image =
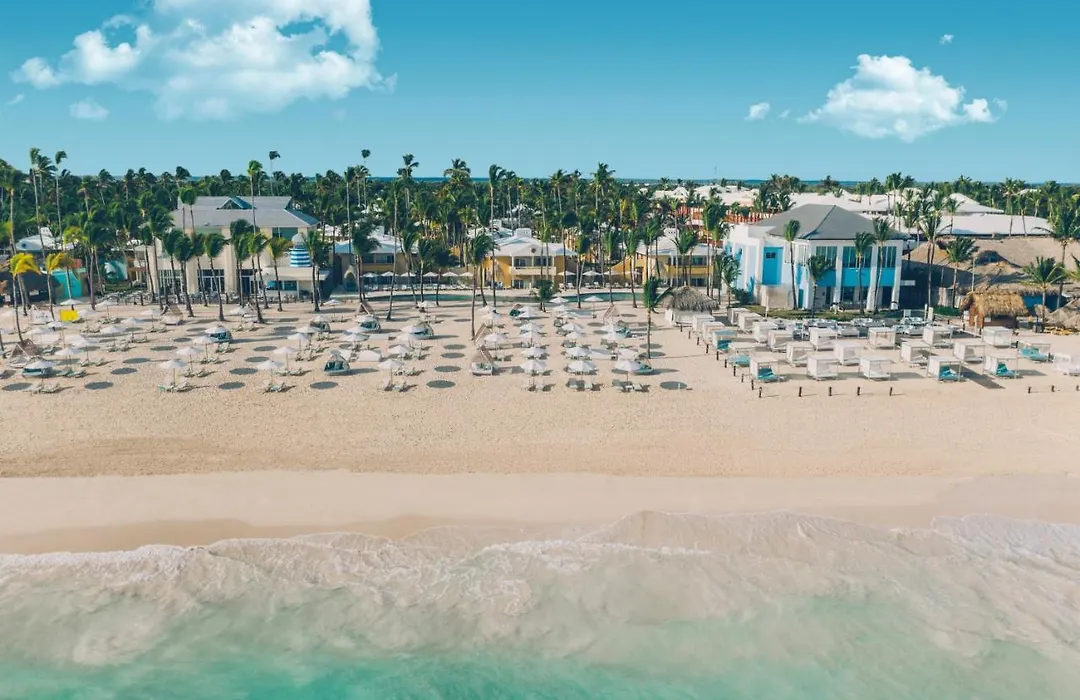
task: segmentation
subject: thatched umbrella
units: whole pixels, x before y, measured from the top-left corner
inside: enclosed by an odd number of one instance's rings
[[[677,311],[704,312],[711,312],[719,307],[719,303],[687,285],[676,289],[671,290],[664,302],[665,308]]]
[[[968,310],[971,314],[973,325],[980,327],[984,326],[987,321],[996,318],[1002,318],[1014,320],[1020,316],[1029,316],[1030,312],[1020,294],[1015,291],[989,290],[969,292],[959,307],[961,311]]]

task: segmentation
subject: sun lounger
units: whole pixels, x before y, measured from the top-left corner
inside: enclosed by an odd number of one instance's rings
[[[994,370],[993,377],[998,378],[1013,379],[1018,377],[1018,372],[1015,371],[1009,368],[1005,362],[999,362]]]
[[[1039,363],[1045,363],[1051,361],[1051,356],[1047,353],[1045,353],[1034,347],[1022,347],[1020,350],[1021,357],[1028,360]]]
[[[640,393],[647,393],[649,387],[640,383],[635,382],[632,386],[634,391]]]
[[[265,386],[265,391],[269,393],[279,393],[285,390],[285,385],[283,382],[277,383],[279,382],[268,381]]]
[[[962,375],[950,367],[942,367],[937,376],[937,381],[958,381],[962,379]]]
[[[781,377],[775,374],[771,367],[761,367],[757,373],[756,380],[763,383],[771,383],[780,381]]]
[[[161,384],[157,385],[158,392],[171,392],[175,389],[176,385],[171,383],[169,384]]]

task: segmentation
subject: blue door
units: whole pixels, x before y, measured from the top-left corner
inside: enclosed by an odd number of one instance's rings
[[[764,251],[763,270],[761,284],[768,286],[781,284],[782,249],[777,247],[767,247]]]

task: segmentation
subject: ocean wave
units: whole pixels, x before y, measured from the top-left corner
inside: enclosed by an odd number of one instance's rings
[[[642,512],[598,528],[571,528],[538,536],[491,528],[442,527],[397,540],[346,533],[279,539],[237,539],[195,548],[157,546],[119,553],[0,556],[0,661],[80,668],[120,668],[147,661],[184,659],[189,654],[234,655],[252,647],[287,655],[333,654],[366,659],[405,654],[526,654],[529,658],[574,660],[607,666],[648,658],[649,668],[685,674],[737,673],[740,663],[801,663],[825,668],[883,655],[904,669],[943,663],[991,678],[1004,655],[1041,670],[1045,684],[1079,681],[1080,639],[1080,528],[987,517],[939,518],[930,529],[882,529],[837,520],[784,513],[715,517]]]

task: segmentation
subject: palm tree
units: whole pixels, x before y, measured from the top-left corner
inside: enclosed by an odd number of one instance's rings
[[[265,289],[265,283],[263,278],[262,255],[269,245],[269,238],[262,232],[256,229],[249,237],[248,242],[247,252],[251,259],[252,279],[258,281],[258,288],[262,293],[268,308],[268,296]],[[254,305],[257,316],[257,322],[261,324],[265,323],[257,292]],[[276,257],[274,262],[276,268]]]
[[[409,280],[410,290],[414,305],[416,304],[416,300],[415,287],[413,281],[413,263],[414,249],[416,249],[420,241],[420,232],[416,224],[407,221],[399,237],[400,245],[406,262],[407,274]]]
[[[357,277],[359,300],[363,302],[364,296],[363,287],[364,283],[363,260],[364,256],[372,253],[379,248],[379,241],[373,237],[374,223],[365,213],[355,221],[350,232],[351,244],[357,263]]]
[[[279,275],[278,259],[291,250],[292,246],[290,239],[279,236],[274,236],[269,239],[267,246],[270,254],[274,273],[275,283],[277,291],[277,308],[278,312],[283,312],[282,301],[282,287]]]
[[[303,239],[303,246],[308,253],[311,261],[314,309],[315,313],[319,313],[320,309],[320,292],[318,284],[318,272],[321,265],[326,254],[326,247],[318,231],[313,228],[306,230]]]
[[[218,232],[211,232],[202,237],[202,248],[201,253],[209,258],[209,265],[211,272],[211,278],[214,286],[218,287],[215,265],[214,260],[223,253],[224,249],[228,242],[222,234]],[[223,311],[223,299],[224,291],[223,286],[216,288],[219,314],[218,317],[219,322],[225,322]]]
[[[46,258],[45,270],[47,277],[47,283],[50,289],[49,293],[50,297],[50,313],[52,313],[52,293],[51,289],[53,274],[58,271],[63,270],[68,283],[67,287],[69,296],[71,291],[71,270],[77,265],[74,259],[68,252],[57,252],[49,254]]]
[[[274,162],[281,158],[279,152],[275,150],[271,150],[268,155],[268,160],[270,165],[271,175],[274,171]],[[271,180],[271,194],[276,195],[276,188],[274,187],[273,180]]]
[[[651,341],[652,315],[656,307],[667,293],[671,290],[669,289],[663,293],[659,293],[659,288],[662,281],[657,277],[651,277],[644,281],[642,286],[643,302],[647,311],[646,352],[646,357],[651,360]]]
[[[874,235],[868,232],[857,233],[853,241],[853,246],[856,258],[858,276],[857,283],[857,296],[856,301],[865,309],[865,304],[862,298],[863,288],[863,271],[867,260],[872,254],[872,250],[875,242]]]
[[[719,246],[721,242],[726,236],[731,227],[726,220],[728,206],[717,200],[713,199],[708,202],[703,209],[702,218],[703,227],[709,235],[707,236],[708,246],[707,254],[710,268],[708,272],[706,293],[711,299],[711,294],[714,276],[712,267],[715,257],[713,253],[714,247]]]
[[[230,225],[230,243],[233,249],[234,269],[240,305],[244,306],[244,292],[242,274],[242,261],[247,258],[247,241],[253,231],[252,225],[244,219],[236,219]]]
[[[884,246],[892,240],[892,232],[888,220],[882,216],[873,218],[872,235],[877,248],[878,256],[878,262],[874,271],[875,277],[873,289],[873,293],[870,305],[871,310],[876,313],[878,309],[878,299],[880,292],[880,282],[883,259]]]
[[[171,215],[164,207],[154,206],[147,211],[143,226],[150,242],[159,241],[164,246],[166,236],[172,229],[174,223]],[[168,303],[168,289],[161,282],[159,273],[158,283],[165,298],[162,302],[163,306]],[[173,282],[175,283],[175,276]]]
[[[794,243],[798,238],[801,225],[798,220],[792,219],[785,224],[784,233],[784,238],[788,245],[788,250],[790,266],[792,297],[792,310],[798,307],[796,286],[795,263],[795,254]]]
[[[62,162],[67,159],[67,153],[62,150],[55,153],[53,161],[54,167],[54,174],[55,202],[57,221],[56,233],[62,232],[63,228],[63,221],[61,209],[60,188],[60,180],[70,174],[66,170],[60,171],[59,167]]]
[[[1046,302],[1048,289],[1061,283],[1067,276],[1064,266],[1051,258],[1039,256],[1035,261],[1023,267],[1022,272],[1028,283],[1040,289],[1042,297],[1042,305],[1041,318],[1045,323]]]
[[[718,274],[720,279],[723,283],[727,293],[727,305],[730,309],[734,291],[734,287],[737,282],[741,271],[740,268],[739,260],[735,255],[723,250],[715,257],[717,258],[714,262],[714,272]]]
[[[819,281],[823,278],[831,271],[835,269],[833,262],[825,256],[820,254],[815,254],[808,259],[807,264],[807,268],[811,281],[810,310],[813,318],[816,307],[816,293]]]
[[[626,232],[624,241],[627,255],[630,261],[630,267],[629,274],[633,308],[637,308],[637,299],[635,289],[635,278],[636,261],[639,254],[638,250],[644,243],[645,234],[643,229],[640,226],[636,225]]]
[[[928,248],[927,255],[927,308],[934,306],[932,297],[933,281],[933,266],[939,238],[943,232],[942,219],[942,211],[935,199],[923,198],[919,207],[920,213],[916,226],[926,242]]]
[[[948,262],[953,268],[953,278],[951,288],[952,303],[956,307],[957,301],[958,272],[961,264],[971,261],[978,249],[973,239],[968,237],[960,236],[951,239],[945,251]]]
[[[583,260],[591,251],[593,242],[590,234],[586,232],[584,225],[579,229],[579,233],[575,243],[575,252],[577,256],[576,286],[577,294],[577,303],[579,309],[582,303],[581,292],[581,288],[583,269]]]
[[[1062,199],[1053,206],[1049,220],[1050,228],[1036,227],[1040,231],[1049,234],[1051,238],[1061,246],[1061,265],[1064,269],[1066,255],[1069,244],[1080,240],[1080,218],[1076,202]],[[1062,279],[1059,289],[1058,304],[1060,306],[1063,296],[1064,279]]]
[[[183,232],[175,229],[169,229],[164,235],[162,239],[162,246],[164,253],[168,256],[170,265],[171,274],[170,285],[173,289],[178,304],[180,303],[181,295],[182,283],[178,284],[177,281],[176,261],[181,251],[179,243],[180,238],[187,238]],[[164,293],[164,304],[169,304],[168,290],[166,289]]]
[[[189,317],[194,317],[188,283],[187,266],[190,261],[198,255],[198,251],[193,240],[185,233],[181,231],[174,231],[169,235],[173,240],[172,247],[176,260],[180,263],[181,275],[181,284],[185,300],[185,308]]]
[[[9,270],[14,283],[18,288],[23,300],[27,299],[27,294],[25,284],[25,276],[27,273],[40,274],[40,271],[32,254],[28,253],[16,253],[9,259]],[[16,327],[20,342],[23,342],[23,337],[21,331],[21,325],[19,319],[19,315],[16,309],[15,315]],[[14,289],[12,297],[14,298]]]
[[[678,274],[680,281],[689,286],[690,282],[690,257],[698,242],[698,237],[696,232],[691,229],[685,229],[678,234],[675,243],[676,251],[679,257]]]
[[[454,264],[454,258],[449,249],[444,244],[439,244],[436,249],[433,257],[435,269],[441,273],[445,271]],[[437,307],[440,302],[439,298],[441,282],[442,277],[440,276],[436,281],[435,303]]]
[[[493,254],[495,250],[494,240],[490,234],[480,231],[472,240],[467,252],[467,262],[472,267],[473,277],[470,317],[472,338],[476,336],[475,319],[475,296],[481,269],[488,256]]]

